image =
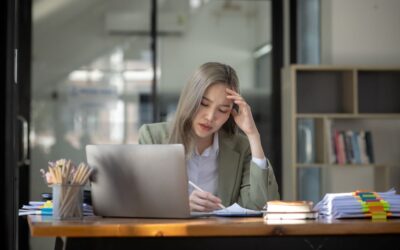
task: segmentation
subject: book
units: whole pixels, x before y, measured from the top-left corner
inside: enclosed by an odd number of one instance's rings
[[[352,143],[354,155],[354,163],[360,164],[362,163],[361,159],[360,148],[358,141],[359,133],[358,131],[354,131],[352,138]]]
[[[373,145],[372,138],[372,133],[370,131],[366,131],[365,133],[366,149],[369,160],[370,163],[374,163],[375,159],[374,161]]]
[[[273,201],[268,201],[265,207],[264,207],[267,212],[276,212],[283,213],[294,212],[311,212],[313,207],[313,202],[311,201],[285,201],[275,200]]]
[[[369,164],[370,162],[367,152],[366,145],[365,135],[365,131],[361,130],[359,133],[359,137],[358,140],[360,151],[361,163],[364,164]]]
[[[344,140],[344,147],[346,158],[346,162],[344,163],[351,164],[353,163],[353,156],[352,143],[351,139],[352,135],[352,131],[348,130],[346,131],[342,131],[343,136]]]
[[[335,145],[335,131],[332,131],[332,122],[329,118],[326,122],[326,138],[328,138],[327,143],[328,160],[330,164],[333,164],[337,162],[337,159],[335,151],[336,151]]]
[[[336,131],[335,134],[336,141],[337,155],[337,163],[340,164],[345,164],[346,162],[345,145],[343,135],[344,134],[339,131]]]
[[[361,130],[357,131],[351,130],[346,130],[338,131],[333,128],[333,134],[332,138],[334,151],[327,154],[335,154],[335,156],[330,157],[328,156],[328,160],[334,159],[336,156],[336,163],[340,165],[349,164],[367,164],[374,163],[374,155],[373,148],[372,135],[371,131],[367,131]]]
[[[297,159],[298,163],[314,163],[316,159],[315,150],[316,152],[315,146],[316,148],[315,139],[315,123],[313,119],[299,119],[297,125]]]
[[[307,219],[316,219],[318,215],[317,211],[313,211],[313,202],[305,200],[295,201],[284,201],[276,200],[267,202],[263,216],[264,220],[284,220]]]
[[[318,213],[316,212],[290,212],[286,213],[282,212],[283,213],[277,212],[265,212],[263,217],[264,217],[265,220],[287,220],[306,219],[316,219],[318,215]]]

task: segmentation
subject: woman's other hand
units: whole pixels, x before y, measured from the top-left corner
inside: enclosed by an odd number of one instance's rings
[[[238,110],[234,109],[232,109],[231,113],[238,127],[248,136],[255,135],[253,134],[258,134],[258,131],[252,115],[251,108],[243,98],[238,93],[231,89],[227,88],[226,87],[227,97],[228,99],[232,100],[234,104],[236,104],[239,108]]]
[[[252,115],[251,108],[243,98],[235,91],[231,89],[227,88],[226,90],[227,94],[227,98],[233,101],[233,103],[238,105],[239,110],[232,109],[231,113],[237,125],[248,137],[251,149],[252,156],[260,159],[264,159],[265,155],[261,143],[260,135],[259,133]]]

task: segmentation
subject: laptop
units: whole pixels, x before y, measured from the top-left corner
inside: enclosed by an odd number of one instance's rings
[[[92,203],[95,215],[106,217],[127,217],[150,218],[185,218],[194,217],[190,214],[188,191],[188,181],[183,144],[155,144],[151,145],[133,144],[125,144],[123,145],[87,145],[86,150],[87,162],[94,170],[91,180],[91,187]]]

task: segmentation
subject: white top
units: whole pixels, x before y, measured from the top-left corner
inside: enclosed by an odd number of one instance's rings
[[[217,194],[218,182],[218,169],[217,158],[219,150],[219,144],[218,133],[215,133],[213,139],[213,144],[208,147],[204,151],[201,155],[196,150],[188,161],[187,163],[188,179],[201,188],[205,191],[209,192],[215,195]],[[259,167],[262,169],[267,169],[267,163],[266,158],[262,159],[254,157],[252,157],[252,161]],[[195,189],[189,185],[189,195]]]

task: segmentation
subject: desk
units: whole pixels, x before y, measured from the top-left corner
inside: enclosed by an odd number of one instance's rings
[[[172,248],[208,249],[212,248],[249,249],[265,249],[266,245],[273,247],[302,249],[300,248],[317,249],[337,249],[352,245],[351,249],[370,249],[374,246],[381,249],[385,246],[400,249],[400,220],[375,221],[358,219],[352,220],[321,220],[295,221],[288,222],[284,221],[276,221],[266,222],[261,218],[235,218],[213,217],[182,220],[164,219],[136,219],[88,217],[81,221],[57,221],[48,216],[28,216],[28,221],[32,237],[68,237],[67,248],[96,249],[100,247],[107,249],[121,249],[128,246],[155,247],[167,248],[170,243]],[[259,247],[251,246],[256,243]]]

